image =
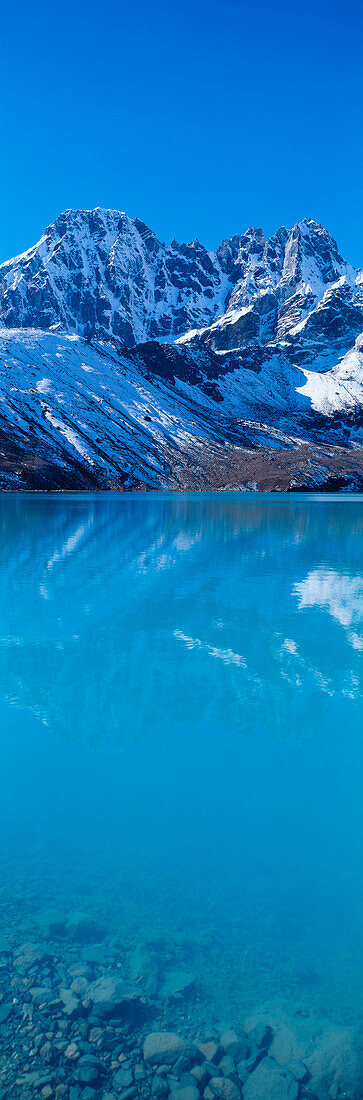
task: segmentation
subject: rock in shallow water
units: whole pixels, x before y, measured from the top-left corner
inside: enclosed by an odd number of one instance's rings
[[[103,1072],[103,1067],[99,1059],[89,1054],[87,1054],[79,1059],[78,1065],[73,1075],[74,1080],[78,1081],[83,1084],[94,1084],[98,1082]]]
[[[10,1016],[13,1010],[13,1005],[10,1003],[4,1003],[0,1005],[0,1024],[5,1023]]]
[[[310,1076],[310,1074],[305,1064],[299,1059],[293,1059],[288,1063],[287,1068],[291,1074],[295,1077],[298,1082],[304,1083]]]
[[[243,1059],[247,1058],[249,1054],[249,1045],[246,1032],[239,1035],[232,1029],[221,1034],[221,1045],[226,1054],[233,1058],[236,1063]]]
[[[195,984],[196,979],[194,973],[176,970],[171,970],[164,972],[163,980],[159,990],[159,996],[160,1000],[175,1000],[187,994],[192,989]]]
[[[108,975],[100,978],[90,985],[88,991],[89,996],[93,1002],[94,1011],[97,1016],[102,1017],[106,1017],[120,1013],[121,1015],[128,1014],[128,1010],[141,1001],[139,988],[126,984],[117,976]]]
[[[39,927],[43,935],[48,938],[61,937],[65,935],[66,927],[66,921],[63,912],[55,908],[54,908],[43,911],[39,916],[38,921]]]
[[[159,974],[159,967],[156,955],[146,947],[142,945],[138,945],[131,954],[129,963],[130,967],[130,975],[132,980],[142,980],[145,992],[148,997],[154,997],[157,995]]]
[[[235,1081],[228,1077],[220,1077],[212,1078],[209,1083],[209,1087],[212,1094],[217,1100],[240,1100],[241,1096],[241,1091],[239,1086]]]
[[[113,1079],[113,1085],[119,1088],[123,1088],[130,1087],[133,1082],[133,1074],[131,1069],[126,1069],[121,1067],[116,1073]]]
[[[67,933],[74,942],[82,945],[103,941],[105,934],[105,929],[97,920],[85,913],[81,912],[75,912],[68,917],[67,926]]]
[[[259,1008],[245,1024],[248,1031],[258,1022],[269,1023],[273,1029],[274,1035],[269,1051],[270,1056],[281,1066],[289,1068],[289,1064],[298,1060],[305,1065],[308,1076],[307,1088],[312,1095],[321,1096],[327,1091],[325,1082],[328,1082],[330,1095],[337,1089],[339,1096],[345,1096],[351,1100],[363,1100],[363,1044],[354,1033],[354,1029],[333,1023],[308,1012],[303,1013],[287,1001],[276,1001]]]
[[[17,969],[26,971],[32,967],[39,966],[49,959],[49,954],[39,943],[24,943],[14,951],[14,965]]]
[[[47,986],[41,986],[39,987],[32,987],[30,990],[30,995],[31,995],[33,1004],[39,1007],[48,1003],[54,998],[53,990]]]
[[[197,1087],[193,1085],[181,1085],[171,1092],[171,1100],[199,1100],[199,1091]]]
[[[252,1051],[255,1049],[268,1049],[272,1042],[273,1036],[273,1032],[270,1026],[260,1022],[248,1034],[248,1043]]]
[[[82,1012],[82,1006],[77,996],[69,989],[60,989],[59,994],[61,1000],[63,1004],[63,1012],[70,1020],[76,1019]]]
[[[297,1100],[299,1089],[298,1083],[294,1077],[280,1066],[271,1057],[265,1057],[248,1078],[243,1087],[243,1094],[244,1100],[279,1100]]]
[[[186,1064],[192,1065],[200,1060],[200,1054],[197,1047],[190,1041],[182,1038],[175,1033],[169,1032],[155,1032],[148,1035],[144,1041],[143,1050],[144,1061],[151,1065],[165,1065],[172,1066],[179,1058],[183,1058]]]
[[[209,1063],[213,1063],[217,1064],[223,1056],[223,1049],[220,1043],[213,1040],[209,1041],[198,1045],[201,1053],[204,1060]]]
[[[162,1077],[155,1075],[153,1079],[151,1094],[155,1097],[162,1098],[167,1097],[169,1093],[169,1087],[167,1081]]]

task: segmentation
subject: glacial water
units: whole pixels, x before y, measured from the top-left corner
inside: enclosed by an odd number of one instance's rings
[[[53,906],[67,914],[81,909],[104,923],[109,939],[121,944],[123,966],[135,944],[149,940],[159,943],[160,965],[193,973],[196,985],[186,996],[187,1011],[209,1020],[239,1020],[255,1006],[280,996],[341,1022],[355,1022],[361,1009],[363,950],[362,800],[363,498],[353,497],[210,495],[36,495],[0,497],[0,934],[11,934],[16,944],[31,940],[43,912]]]

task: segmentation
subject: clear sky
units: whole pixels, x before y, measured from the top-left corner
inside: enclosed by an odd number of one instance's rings
[[[147,222],[162,240],[198,238],[209,247],[250,225],[262,226],[268,235],[282,224],[290,226],[307,214],[324,224],[335,236],[345,258],[363,266],[363,33],[362,0],[249,0],[136,0],[30,0],[4,0],[0,54],[1,154],[0,260],[31,246],[60,211],[68,207],[115,207]]]

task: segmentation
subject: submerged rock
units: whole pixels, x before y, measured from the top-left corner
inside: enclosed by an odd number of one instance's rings
[[[162,1077],[155,1075],[153,1079],[151,1094],[153,1096],[161,1099],[168,1096],[169,1092],[169,1087],[167,1081]]]
[[[65,935],[66,929],[66,920],[62,911],[55,908],[46,910],[38,916],[38,921],[39,927],[43,935],[48,938],[61,937]]]
[[[13,1005],[10,1003],[4,1003],[0,1005],[0,1025],[6,1022],[10,1016],[13,1010]]]
[[[179,970],[164,971],[163,980],[158,993],[160,1000],[172,1000],[179,999],[183,996],[187,995],[195,985],[196,979],[195,974]]]
[[[295,1077],[297,1081],[301,1083],[305,1083],[310,1077],[310,1073],[305,1065],[301,1059],[293,1059],[287,1064],[287,1068],[291,1074]]]
[[[241,1090],[235,1081],[229,1077],[220,1076],[222,1077],[211,1078],[209,1085],[212,1095],[220,1100],[240,1100],[241,1094]]]
[[[155,1032],[148,1035],[144,1041],[143,1050],[144,1061],[151,1065],[166,1065],[170,1066],[174,1065],[177,1060],[182,1057],[184,1061],[190,1065],[194,1064],[200,1060],[200,1053],[194,1043],[172,1032]]]
[[[232,1029],[221,1034],[221,1045],[226,1054],[233,1058],[236,1063],[248,1057],[250,1050],[248,1039],[245,1032],[239,1035]]]
[[[336,1024],[308,1013],[303,1014],[297,1010],[288,1002],[277,1001],[261,1007],[245,1025],[249,1029],[257,1023],[271,1025],[274,1033],[268,1055],[281,1067],[288,1067],[295,1079],[304,1066],[307,1077],[307,1088],[312,1095],[320,1096],[327,1092],[332,1096],[345,1096],[352,1100],[362,1100],[363,1092],[363,1045],[354,1029]],[[251,1082],[257,1072],[257,1068],[250,1078]],[[261,1065],[265,1064],[268,1059],[264,1059]],[[305,1076],[297,1079],[305,1081]]]
[[[90,945],[92,944],[84,946],[81,950],[81,957],[84,963],[90,965],[91,967],[98,966],[103,966],[107,965],[108,959],[108,954],[106,948],[100,944]]]
[[[223,1049],[220,1043],[213,1039],[197,1045],[202,1055],[204,1060],[209,1063],[213,1063],[217,1064],[223,1056]]]
[[[98,1058],[88,1054],[80,1058],[76,1069],[73,1074],[74,1080],[78,1081],[83,1084],[96,1084],[99,1080],[103,1072],[103,1068],[101,1063]]]
[[[173,1099],[178,1100],[199,1100],[199,1089],[194,1085],[189,1084],[185,1085],[180,1085],[177,1089],[173,1090],[171,1095]]]
[[[260,1022],[255,1025],[248,1034],[248,1043],[252,1051],[255,1049],[268,1049],[271,1045],[273,1037],[273,1032],[270,1026]]]
[[[50,1064],[54,1063],[56,1061],[57,1053],[54,1047],[48,1039],[39,1049],[39,1054],[41,1058],[45,1063]]]
[[[244,1100],[278,1100],[297,1100],[299,1089],[298,1081],[286,1070],[277,1064],[271,1057],[267,1056],[260,1061],[257,1067],[248,1078],[243,1087],[243,1094]]]
[[[61,1000],[63,1004],[63,1013],[70,1019],[74,1019],[82,1014],[82,1006],[79,999],[72,990],[63,988],[65,989],[60,989],[59,994]]]
[[[14,966],[19,969],[27,970],[40,965],[49,959],[49,954],[45,948],[38,943],[24,943],[14,951]]]
[[[67,926],[67,933],[74,942],[83,945],[98,942],[104,939],[105,933],[104,927],[93,917],[83,912],[75,912],[68,917]]]
[[[122,1015],[127,1014],[132,1007],[141,1002],[140,992],[138,988],[131,985],[128,985],[117,976],[109,975],[100,978],[90,985],[88,990],[88,994],[93,1003],[94,1011],[97,1016],[104,1017],[120,1014]]]
[[[145,993],[148,997],[153,997],[157,996],[159,976],[159,966],[156,954],[143,945],[138,945],[131,954],[129,962],[130,968],[130,975],[133,980],[143,981],[142,982]]]
[[[115,1073],[113,1080],[113,1084],[118,1088],[123,1088],[130,1087],[133,1083],[133,1073],[131,1069],[126,1069],[122,1067]]]
[[[41,986],[39,987],[32,987],[30,990],[30,995],[31,995],[33,1004],[40,1007],[50,1002],[54,997],[52,989],[47,986]]]

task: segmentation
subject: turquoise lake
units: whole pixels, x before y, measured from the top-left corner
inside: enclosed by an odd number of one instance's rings
[[[93,913],[128,948],[136,937],[158,935],[169,943],[169,961],[196,976],[190,1010],[233,1021],[268,999],[284,996],[342,1023],[356,1020],[361,1007],[363,959],[362,670],[363,648],[363,498],[241,495],[27,495],[0,497],[0,928],[23,942],[41,913],[50,907]]]

